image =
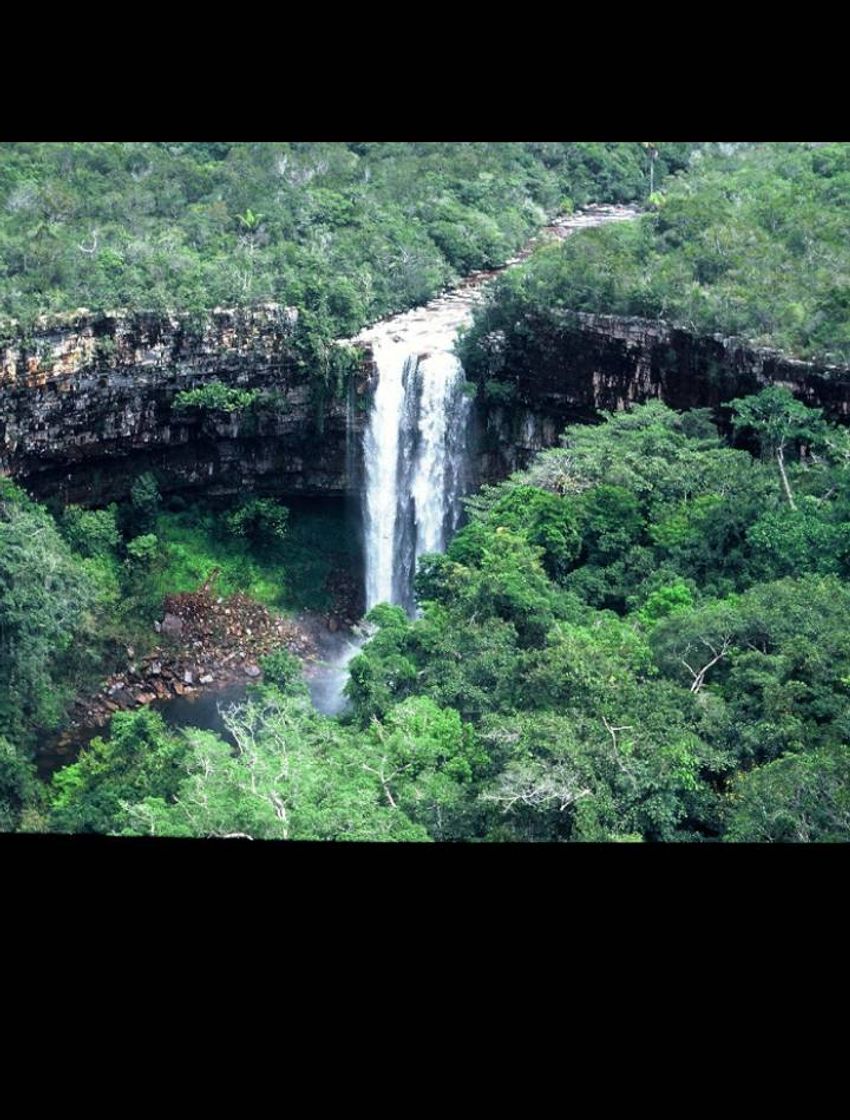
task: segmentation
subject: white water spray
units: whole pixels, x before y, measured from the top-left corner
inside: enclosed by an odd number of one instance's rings
[[[394,556],[398,515],[398,485],[400,431],[405,395],[405,373],[409,371],[408,353],[405,347],[392,341],[375,344],[374,355],[380,374],[364,439],[365,482],[366,596],[367,609],[382,601],[393,601]]]

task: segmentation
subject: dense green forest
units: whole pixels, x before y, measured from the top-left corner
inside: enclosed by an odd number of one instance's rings
[[[649,162],[643,146],[636,143],[303,143],[5,143],[0,160],[0,314],[29,323],[36,314],[85,306],[94,311],[128,307],[196,312],[272,300],[298,307],[313,330],[333,338],[353,333],[367,322],[422,301],[467,271],[502,264],[551,213],[590,201],[642,200],[648,195]],[[656,162],[656,178],[686,166],[693,144],[669,145]]]
[[[100,509],[35,500],[13,481],[0,477],[0,831],[313,840],[639,842],[835,842],[850,837],[850,433],[774,385],[713,415],[704,409],[679,414],[656,401],[565,429],[558,446],[538,454],[526,470],[466,498],[466,522],[443,553],[419,558],[416,618],[385,602],[368,613],[368,640],[350,664],[349,710],[333,719],[312,706],[300,660],[282,647],[259,659],[264,675],[225,716],[226,733],[168,726],[152,708],[118,711],[71,763],[41,778],[35,763],[79,696],[96,692],[108,674],[154,647],[165,596],[210,585],[217,597],[240,593],[283,614],[332,610],[330,576],[356,567],[357,546],[332,510],[246,494],[228,501],[161,493],[155,472],[137,473],[126,501]],[[838,144],[475,144],[23,143],[3,145],[0,161],[0,309],[6,334],[29,331],[36,315],[79,307],[205,310],[272,300],[296,306],[308,361],[322,343],[428,298],[467,271],[501,264],[551,215],[591,201],[646,203],[644,216],[547,245],[497,280],[460,347],[467,377],[506,397],[539,332],[555,329],[565,308],[655,316],[698,330],[734,334],[805,357],[848,362],[850,146]],[[175,408],[247,409],[253,393],[212,382],[183,394]]]
[[[770,144],[709,147],[693,152],[687,173],[668,179],[664,191],[653,196],[655,209],[637,221],[599,228],[538,253],[524,266],[502,275],[466,340],[463,361],[470,375],[519,372],[529,360],[528,340],[557,328],[560,312],[567,309],[661,318],[697,332],[739,336],[761,346],[775,347],[795,356],[839,363],[850,362],[850,150],[847,144]],[[497,360],[479,341],[496,330],[506,336]]]
[[[727,445],[703,410],[679,415],[656,402],[566,431],[560,448],[541,453],[528,470],[469,499],[470,519],[443,555],[426,556],[416,579],[423,616],[411,621],[399,607],[381,605],[368,616],[376,633],[351,665],[352,712],[341,720],[319,715],[309,702],[296,659],[281,650],[265,659],[266,679],[227,720],[236,748],[206,730],[170,731],[154,711],[118,713],[109,731],[44,787],[5,741],[0,786],[5,826],[130,834],[328,839],[663,841],[829,841],[850,836],[850,592],[850,443],[846,434],[778,388],[732,403],[732,418],[760,447],[760,456]],[[45,623],[35,634],[4,605],[3,692],[14,701],[2,715],[8,739],[51,716],[68,644],[93,643],[97,596],[143,596],[150,577],[144,533],[119,544],[114,511],[66,511],[59,525],[7,485],[2,506],[6,539],[4,579],[15,576],[20,618],[38,610]],[[35,546],[55,557],[50,599],[19,577]],[[133,531],[158,513],[137,487]]]

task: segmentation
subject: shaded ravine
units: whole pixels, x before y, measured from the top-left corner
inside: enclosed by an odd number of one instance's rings
[[[474,305],[483,298],[486,284],[501,272],[525,260],[543,242],[563,238],[579,230],[636,217],[638,210],[623,206],[597,206],[551,223],[500,269],[473,272],[455,288],[415,308],[364,329],[347,344],[370,346],[377,376],[368,423],[363,439],[363,509],[366,610],[382,602],[400,605],[411,615],[415,612],[414,579],[417,559],[424,553],[442,552],[461,520],[461,498],[469,487],[467,448],[470,406],[463,368],[454,350],[459,330],[471,322]],[[313,695],[318,709],[332,715],[343,710],[347,665],[365,640],[353,632],[346,635],[344,648],[326,661],[327,693]]]
[[[382,601],[395,602],[413,612],[412,581],[416,558],[425,552],[442,551],[458,525],[461,510],[459,499],[465,491],[465,438],[469,401],[463,392],[464,372],[453,350],[459,328],[471,322],[472,311],[488,281],[528,257],[539,244],[587,228],[634,218],[639,211],[626,206],[595,206],[551,223],[499,269],[473,271],[454,288],[420,306],[367,327],[347,343],[370,343],[375,356],[378,378],[364,444],[365,471],[363,501],[366,530],[366,609]],[[367,637],[343,626],[333,633],[303,612],[300,619],[312,632],[317,655],[304,658],[304,673],[314,706],[327,715],[337,715],[348,706],[343,691],[348,678],[348,665]],[[192,695],[154,701],[169,726],[198,726],[223,733],[220,708],[243,698],[248,681],[196,687]],[[106,729],[101,723],[79,725],[44,744],[37,754],[42,777],[75,760],[81,748]],[[353,426],[353,399],[347,401],[346,452],[352,474],[356,453]]]

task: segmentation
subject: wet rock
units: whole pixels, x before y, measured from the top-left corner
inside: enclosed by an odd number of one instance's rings
[[[134,699],[132,695],[124,689],[122,689],[114,693],[114,700],[121,710],[127,710],[134,706]]]
[[[213,682],[214,678],[212,674],[204,674],[199,678],[200,684],[205,685],[209,684]]]
[[[182,635],[184,627],[184,620],[180,617],[172,613],[166,613],[161,624],[161,632],[170,637],[178,638]]]
[[[194,682],[194,676],[192,672],[187,669],[183,674],[183,682],[188,685],[192,685]]]

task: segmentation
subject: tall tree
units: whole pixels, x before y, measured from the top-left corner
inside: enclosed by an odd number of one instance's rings
[[[764,456],[775,458],[779,470],[784,492],[791,509],[797,509],[789,482],[786,467],[786,451],[803,443],[816,441],[822,437],[824,430],[821,409],[812,409],[797,401],[789,390],[773,384],[756,395],[733,400],[730,406],[735,412],[733,424],[736,431],[750,429],[756,433]]]

